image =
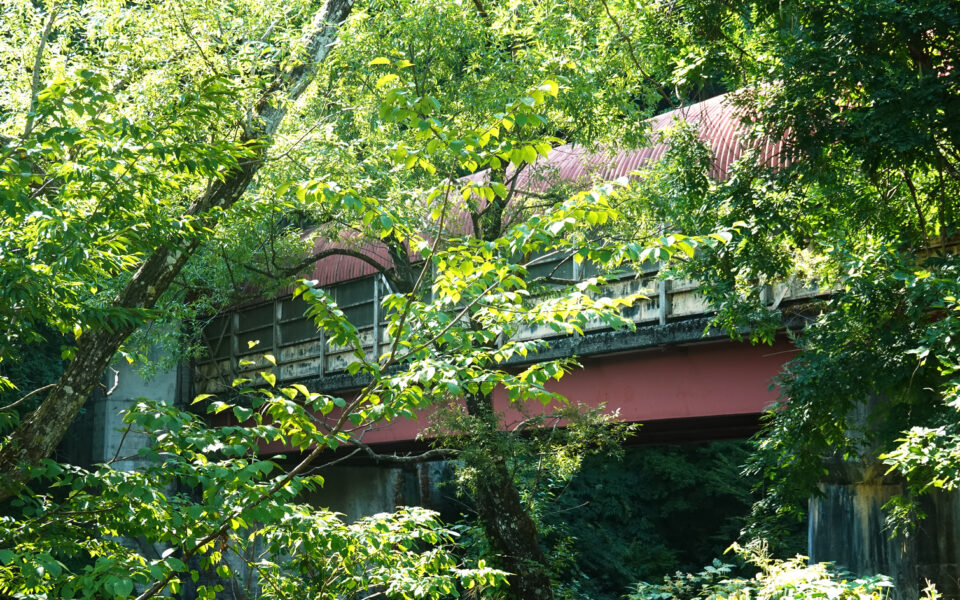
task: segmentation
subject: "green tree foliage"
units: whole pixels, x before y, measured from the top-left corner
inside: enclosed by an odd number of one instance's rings
[[[544,361],[516,372],[506,361],[544,349],[544,342],[517,340],[522,328],[548,327],[560,333],[579,333],[590,320],[629,326],[618,312],[637,298],[604,298],[596,278],[563,288],[527,273],[531,255],[555,255],[616,270],[729,239],[729,230],[712,237],[650,237],[646,230],[616,244],[591,236],[591,230],[625,218],[612,202],[618,186],[512,205],[518,175],[552,150],[560,130],[598,139],[601,123],[636,132],[648,77],[632,74],[600,9],[572,11],[570,28],[560,5],[528,13],[509,6],[488,10],[451,4],[367,5],[346,25],[335,60],[322,68],[329,88],[310,86],[351,3],[332,0],[318,9],[311,4],[87,4],[19,5],[4,52],[11,70],[28,63],[4,88],[4,287],[9,289],[6,360],[22,360],[48,327],[74,339],[63,351],[67,369],[37,409],[20,422],[14,412],[0,449],[5,498],[15,495],[4,523],[4,590],[62,596],[176,594],[179,585],[221,565],[219,553],[229,547],[242,556],[259,540],[279,563],[253,563],[262,591],[279,597],[312,586],[331,597],[377,587],[394,596],[432,597],[456,591],[455,583],[496,583],[500,575],[487,569],[458,572],[443,547],[450,535],[424,513],[412,512],[346,529],[333,518],[290,502],[308,481],[300,477],[320,455],[350,439],[350,432],[453,398],[466,399],[472,414],[490,427],[492,388],[505,388],[511,401],[559,401],[544,385],[575,365],[571,360]],[[365,357],[359,335],[329,296],[307,283],[298,289],[333,345],[356,349],[351,371],[371,381],[350,403],[294,387],[273,391],[277,375],[266,369],[255,383],[268,392],[241,391],[242,401],[211,403],[251,426],[208,430],[189,414],[159,406],[138,406],[127,415],[132,428],[158,432],[146,475],[116,472],[107,464],[90,473],[50,463],[48,456],[118,350],[146,323],[188,319],[277,274],[280,287],[303,268],[300,223],[335,230],[387,244],[396,264],[388,271],[398,290],[384,302],[392,344],[381,357]],[[491,529],[500,549],[529,553],[512,582],[515,595],[549,597],[534,525],[524,510],[502,456],[493,456],[492,486],[484,489],[487,523],[506,505],[509,518]],[[303,458],[293,469],[270,479],[274,465],[254,458],[260,443],[296,446]],[[167,547],[159,561],[117,540],[140,539]],[[450,226],[466,209],[474,231]],[[524,523],[525,538],[508,539],[517,519]],[[320,424],[333,410],[338,417],[331,431]],[[599,87],[600,80],[625,82],[615,91]],[[14,43],[40,30],[36,44]],[[217,588],[198,584],[197,593],[210,596]],[[460,179],[486,169],[489,179]],[[603,102],[577,102],[580,93]]]
[[[436,544],[451,538],[429,515],[414,511],[344,529],[333,517],[293,503],[299,491],[315,480],[300,477],[325,452],[351,440],[351,434],[452,398],[484,397],[499,385],[514,402],[563,400],[545,388],[546,381],[560,378],[573,363],[569,358],[539,362],[519,371],[507,367],[508,359],[545,348],[545,341],[516,339],[522,327],[549,327],[563,333],[580,332],[588,320],[601,320],[615,327],[628,324],[617,312],[634,299],[602,297],[596,278],[578,283],[565,294],[531,295],[532,280],[525,279],[526,265],[514,257],[551,252],[571,253],[610,269],[638,263],[653,255],[669,256],[674,243],[717,245],[716,238],[665,238],[650,246],[585,244],[580,224],[621,218],[607,202],[603,190],[578,194],[512,227],[492,242],[466,236],[441,246],[398,220],[373,200],[318,184],[303,188],[317,200],[369,214],[358,219],[381,225],[430,259],[431,282],[422,276],[410,293],[390,295],[384,302],[393,346],[379,358],[365,355],[360,334],[328,294],[307,282],[295,291],[310,304],[309,314],[334,345],[354,350],[351,372],[368,376],[370,383],[352,400],[314,393],[299,385],[276,389],[276,374],[264,369],[255,381],[239,379],[239,398],[232,401],[200,397],[212,413],[230,411],[240,425],[209,429],[196,416],[165,406],[138,406],[127,416],[131,427],[156,435],[156,445],[140,453],[150,463],[142,473],[121,473],[105,465],[92,474],[44,460],[27,477],[50,485],[51,491],[22,489],[7,523],[6,590],[19,593],[34,590],[65,597],[104,592],[115,597],[127,597],[136,588],[141,599],[175,591],[187,576],[198,580],[202,571],[220,568],[225,547],[243,556],[259,538],[277,559],[263,559],[254,564],[263,593],[278,597],[313,586],[332,597],[383,586],[389,595],[432,597],[457,591],[457,585],[497,584],[503,573],[485,568],[457,571],[454,559],[438,550],[412,552],[412,538]],[[277,465],[255,457],[265,442],[298,448],[303,456],[294,468],[270,478]],[[114,540],[118,537],[140,539],[169,547],[159,563]],[[189,491],[171,496],[162,491],[173,484]],[[216,586],[198,586],[198,594],[215,594]],[[360,536],[368,546],[357,547],[349,536]],[[465,182],[467,190],[484,190],[484,186]],[[262,361],[265,368],[276,360],[267,354]],[[443,207],[435,217],[443,220],[449,210]],[[333,426],[323,419],[333,414]]]
[[[505,574],[480,565],[463,568],[452,552],[455,534],[441,525],[430,511],[411,509],[371,517],[346,525],[337,514],[297,503],[298,495],[323,483],[322,476],[304,474],[307,462],[285,472],[276,462],[257,458],[262,443],[277,442],[306,449],[334,447],[347,437],[341,425],[328,432],[317,430],[309,410],[323,411],[344,401],[307,392],[301,385],[283,389],[241,390],[242,404],[213,403],[209,412],[232,411],[240,421],[255,417],[247,426],[208,427],[202,417],[163,404],[139,403],[126,414],[124,440],[129,434],[150,436],[153,442],[136,451],[144,466],[136,471],[116,471],[111,464],[121,459],[122,443],[113,459],[90,471],[45,460],[35,468],[34,485],[47,484],[46,491],[19,495],[0,520],[0,592],[20,597],[59,598],[178,598],[185,585],[199,598],[214,598],[229,581],[262,599],[366,597],[377,588],[388,598],[439,598],[457,594],[457,590],[500,584]]]
[[[4,79],[4,200],[5,204],[4,275],[6,341],[31,341],[37,322],[55,326],[65,334],[95,326],[120,325],[126,320],[142,321],[144,315],[110,306],[124,278],[153,248],[168,242],[171,231],[189,231],[202,225],[185,216],[187,199],[213,179],[220,178],[253,153],[247,141],[227,137],[244,120],[243,110],[255,98],[257,59],[245,38],[263,31],[283,13],[263,13],[256,4],[236,5],[234,18],[220,24],[221,45],[236,48],[229,54],[208,47],[185,53],[194,42],[212,45],[217,24],[194,5],[144,6],[64,4],[36,7],[28,3],[9,3],[5,20],[4,64],[11,65]],[[277,44],[288,44],[289,32],[277,32]],[[245,54],[247,66],[227,64]],[[196,31],[209,32],[200,40]]]
[[[957,269],[956,241],[960,130],[951,116],[957,109],[960,11],[955,2],[797,2],[701,2],[677,4],[654,15],[667,39],[688,49],[675,61],[677,82],[690,88],[720,72],[731,94],[727,96],[745,118],[741,139],[758,144],[724,181],[710,180],[705,150],[691,133],[677,132],[672,151],[639,188],[637,210],[693,234],[733,220],[747,224],[739,240],[682,265],[679,271],[704,283],[703,291],[719,310],[715,323],[754,341],[771,340],[783,315],[763,307],[762,286],[778,281],[814,285],[833,292],[829,298],[793,309],[792,317],[807,321],[797,341],[801,351],[779,380],[785,401],[773,410],[752,466],[772,482],[762,513],[775,514],[801,508],[828,466],[821,457],[886,462],[907,479],[910,494],[956,486]],[[662,48],[663,41],[638,32],[632,43],[641,51]],[[783,141],[781,155],[773,159],[761,149],[766,140]]]
[[[531,357],[546,346],[541,342],[510,343],[523,328],[547,327],[561,334],[581,333],[589,319],[601,319],[615,327],[629,324],[615,315],[617,303],[593,303],[600,282],[587,281],[572,289],[547,277],[529,277],[529,257],[555,256],[578,262],[588,261],[608,270],[670,255],[672,246],[691,252],[699,244],[724,242],[729,231],[697,239],[678,236],[661,240],[652,228],[630,228],[619,205],[621,183],[568,197],[553,190],[540,195],[538,183],[548,190],[556,175],[542,168],[542,159],[563,139],[592,143],[615,139],[637,142],[644,132],[641,122],[663,91],[648,76],[630,67],[634,60],[602,5],[547,3],[537,7],[424,2],[370,3],[343,28],[337,49],[325,65],[329,80],[317,88],[316,115],[331,124],[308,134],[295,152],[300,174],[353,184],[344,201],[365,211],[333,211],[335,218],[316,217],[317,235],[337,240],[361,257],[370,244],[385,244],[393,265],[368,258],[401,294],[385,303],[385,309],[408,317],[387,328],[397,342],[385,357],[388,365],[424,355],[413,380],[407,372],[396,384],[427,396],[418,402],[463,401],[463,420],[444,433],[476,441],[469,469],[485,474],[472,489],[491,544],[519,574],[510,582],[517,597],[549,597],[549,588],[536,530],[511,471],[515,460],[492,402],[492,390],[501,384],[512,400],[560,400],[536,386],[574,366],[569,360],[539,363],[515,376],[502,366],[509,359]],[[427,297],[421,268],[412,261],[408,247],[434,265],[431,294]],[[342,170],[333,173],[310,163],[309,155],[337,153]],[[599,233],[622,221],[619,239]],[[415,332],[426,337],[417,344],[403,338]],[[438,376],[448,387],[435,390]],[[417,353],[397,352],[409,344]]]
[[[308,4],[276,6],[272,12],[254,2],[211,11],[208,5],[43,4],[11,3],[2,52],[11,76],[4,79],[2,120],[3,286],[11,300],[4,307],[5,343],[1,358],[15,358],[24,345],[38,341],[44,328],[72,335],[77,345],[62,352],[70,361],[39,407],[18,426],[0,448],[1,498],[10,497],[29,466],[50,455],[98,382],[99,375],[137,327],[163,311],[163,296],[224,214],[232,208],[266,160],[273,138],[290,106],[309,85],[351,3],[333,0],[312,11]],[[219,16],[233,13],[225,25]]]
[[[299,290],[339,345],[357,348],[353,370],[371,382],[352,403],[294,390],[312,409],[342,412],[336,432],[320,435],[304,406],[292,401],[229,406],[238,419],[287,410],[297,419],[277,435],[304,451],[304,467],[365,423],[402,417],[418,408],[460,397],[474,420],[494,427],[491,390],[502,385],[512,400],[558,401],[543,385],[575,365],[562,359],[512,371],[504,362],[545,347],[514,336],[526,326],[578,334],[591,318],[622,327],[621,302],[601,297],[602,278],[560,288],[549,278],[529,277],[529,256],[551,254],[615,270],[681,253],[674,272],[698,279],[718,310],[716,324],[769,341],[781,319],[761,304],[758,285],[795,280],[836,290],[830,299],[801,313],[812,320],[781,383],[791,401],[774,412],[755,464],[772,482],[767,508],[781,513],[804,498],[823,471],[823,454],[885,458],[905,475],[914,493],[957,482],[957,258],[947,251],[956,232],[958,172],[958,8],[954,2],[737,1],[463,2],[307,2],[10,2],[4,3],[0,96],[0,246],[4,361],[23,361],[34,345],[64,335],[65,371],[31,415],[7,412],[12,429],[0,444],[3,497],[21,493],[10,531],[51,523],[92,544],[109,544],[107,523],[82,521],[99,534],[84,538],[66,515],[100,509],[70,505],[117,476],[108,468],[91,479],[45,461],[117,352],[146,322],[190,320],[257,286],[285,285],[316,258],[302,225],[383,269],[397,292],[385,301],[393,343],[381,357],[364,357],[356,334],[329,296],[307,284]],[[709,178],[709,156],[692,131],[679,128],[667,158],[630,184],[590,186],[576,193],[529,193],[518,177],[548,180],[535,164],[561,142],[634,144],[642,139],[644,117],[724,84],[745,118],[743,140],[784,140],[784,153],[774,161],[750,151],[723,182]],[[284,492],[297,473],[277,488],[230,486],[267,477],[231,462],[202,484],[236,498],[226,512],[197,517],[197,532],[143,532],[193,558],[235,527],[228,521]],[[89,566],[48,568],[48,547],[2,555],[15,589],[25,591],[59,568],[68,582]],[[479,490],[491,508],[508,496],[518,518],[528,518],[504,456],[492,455]],[[168,565],[155,573],[140,566],[135,582],[158,594],[192,566]],[[31,473],[82,482],[64,498],[28,487]],[[135,584],[103,580],[89,589],[127,597]],[[394,262],[386,266],[363,252],[369,242],[384,244]],[[312,513],[277,513],[272,519],[324,519]],[[262,530],[277,541],[287,534],[274,520]],[[430,521],[418,512],[386,523],[402,523]],[[125,568],[141,560],[113,548]],[[197,452],[184,439],[169,455]],[[258,384],[273,387],[275,375],[266,369]],[[852,418],[869,399],[871,418]],[[287,567],[264,566],[264,572],[280,578]],[[354,11],[335,43],[335,27]]]

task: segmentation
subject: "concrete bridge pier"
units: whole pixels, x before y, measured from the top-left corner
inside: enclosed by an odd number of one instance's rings
[[[809,555],[813,562],[832,562],[860,576],[882,573],[892,576],[895,587],[891,597],[895,600],[914,600],[920,596],[928,581],[933,583],[945,599],[960,599],[960,494],[935,491],[920,499],[920,507],[927,517],[916,522],[913,531],[893,536],[886,525],[883,505],[894,496],[903,493],[903,484],[895,478],[883,476],[886,466],[876,463],[865,467],[862,463],[846,463],[837,476],[821,485],[822,497],[811,499],[809,506]]]
[[[321,506],[343,514],[348,521],[383,512],[393,512],[398,506],[418,506],[438,511],[446,522],[453,522],[464,509],[456,497],[456,485],[453,479],[453,468],[448,461],[432,461],[400,466],[362,463],[332,466],[319,471],[324,478],[324,486],[302,499],[315,506]]]
[[[113,468],[124,471],[137,470],[143,463],[143,459],[136,454],[138,449],[151,443],[151,438],[140,434],[123,435],[124,426],[122,413],[132,408],[140,398],[145,398],[168,404],[183,405],[188,404],[187,394],[190,388],[190,370],[182,365],[156,374],[148,380],[141,375],[137,365],[130,365],[123,361],[118,361],[102,377],[101,387],[92,394],[80,415],[71,426],[58,449],[57,459],[87,467],[112,460],[116,456],[129,459],[115,461]]]

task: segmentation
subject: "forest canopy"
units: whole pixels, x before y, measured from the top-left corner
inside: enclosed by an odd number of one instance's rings
[[[454,535],[427,513],[406,512],[368,526],[394,535],[394,552],[318,510],[292,503],[298,491],[319,483],[306,472],[323,451],[349,441],[348,426],[403,415],[452,397],[462,400],[476,438],[498,440],[490,390],[500,385],[518,400],[556,401],[544,384],[577,366],[572,358],[539,362],[518,374],[502,358],[542,348],[513,336],[523,326],[578,334],[589,319],[630,328],[619,311],[638,298],[603,298],[603,277],[569,286],[528,276],[528,256],[552,253],[595,264],[602,275],[662,260],[665,273],[697,280],[716,311],[713,325],[756,343],[772,342],[785,321],[761,301],[763,285],[791,281],[834,290],[831,296],[798,312],[797,355],[778,378],[784,401],[771,412],[748,466],[768,481],[753,519],[756,535],[772,535],[779,517],[797,513],[835,461],[879,462],[904,477],[908,491],[890,506],[892,517],[909,518],[923,493],[956,487],[960,473],[960,372],[957,234],[960,170],[960,9],[955,2],[642,0],[469,2],[412,0],[86,2],[3,0],[0,42],[0,274],[1,498],[0,592],[68,596],[176,595],[183,580],[212,597],[217,585],[197,582],[200,573],[218,569],[223,549],[305,546],[305,551],[258,567],[277,598],[297,589],[293,574],[313,574],[306,584],[328,598],[370,585],[425,598],[506,579],[518,597],[550,597],[550,582],[530,512],[523,509],[506,459],[493,452],[474,491],[494,549],[523,557],[511,575],[448,553]],[[130,430],[160,431],[152,471],[134,473],[60,465],[49,458],[114,359],[141,360],[147,347],[164,347],[171,362],[191,357],[202,321],[229,304],[291,288],[311,263],[317,235],[337,243],[340,253],[363,254],[364,240],[387,247],[390,263],[375,262],[394,289],[384,302],[393,343],[381,357],[358,356],[357,368],[372,381],[350,404],[317,390],[275,387],[267,370],[260,385],[214,407],[256,420],[250,428],[210,428],[195,414],[163,405],[138,404],[126,417]],[[647,118],[724,92],[741,117],[744,144],[777,139],[787,149],[778,165],[747,151],[722,180],[712,177],[709,150],[690,128],[677,127],[665,158],[632,179],[524,194],[517,179],[563,143],[603,150],[662,142],[649,136]],[[313,318],[338,343],[359,345],[357,332],[327,293],[301,282]],[[256,454],[260,443],[280,440],[302,450],[302,461],[285,471]],[[310,416],[335,406],[345,416],[333,431],[323,431]],[[158,559],[115,540],[142,538],[166,548]],[[495,506],[516,517],[521,537],[496,524]],[[451,228],[465,214],[468,230]]]

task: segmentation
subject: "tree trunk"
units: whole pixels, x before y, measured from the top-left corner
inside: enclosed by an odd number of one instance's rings
[[[50,456],[99,382],[102,374],[121,345],[136,329],[136,325],[125,325],[110,332],[102,329],[85,332],[79,339],[76,355],[54,387],[41,404],[12,434],[0,453],[0,502],[14,495],[31,476],[29,467]],[[265,95],[254,112],[250,128],[242,135],[242,141],[252,142],[256,155],[244,161],[243,165],[212,186],[189,206],[184,215],[198,218],[197,232],[216,227],[222,210],[227,210],[239,199],[263,164],[267,150],[291,103],[295,101],[313,80],[319,63],[326,57],[335,39],[337,26],[345,20],[352,8],[353,0],[327,0],[304,33],[305,60],[282,76],[278,86]],[[173,237],[167,245],[159,247],[145,260],[113,303],[113,307],[135,311],[152,308],[203,241],[201,237]],[[284,73],[282,65],[275,65],[275,72]]]
[[[545,568],[546,558],[539,544],[537,528],[522,502],[508,470],[501,457],[496,457],[492,463],[486,464],[488,468],[478,480],[476,503],[487,536],[507,562],[505,568],[514,573],[509,579],[509,593],[519,600],[549,600],[553,598],[552,585]]]
[[[546,570],[546,558],[539,543],[537,527],[521,499],[504,457],[495,453],[476,466],[481,474],[477,479],[475,502],[488,539],[505,560],[504,568],[514,574],[509,578],[509,594],[518,600],[553,600],[552,584]],[[510,435],[499,430],[499,424],[492,407],[492,397],[487,395],[467,397],[467,409],[469,414],[481,420],[493,429],[492,435]]]

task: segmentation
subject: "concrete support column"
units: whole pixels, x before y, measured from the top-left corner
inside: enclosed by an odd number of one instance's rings
[[[455,486],[452,482],[452,469],[446,461],[434,461],[401,467],[371,464],[344,466],[335,466],[323,470],[324,486],[304,499],[311,504],[345,514],[348,521],[383,512],[392,512],[399,506],[419,506],[438,511],[445,519],[455,519],[458,514],[455,504]]]
[[[897,600],[915,600],[929,581],[933,582],[945,598],[960,598],[960,494],[935,491],[921,499],[921,508],[927,517],[919,521],[913,533],[891,536],[885,522],[884,504],[904,489],[898,480],[883,476],[884,465],[876,464],[866,467],[856,464],[848,464],[837,471],[843,474],[821,485],[822,497],[811,499],[809,509],[809,553],[812,561],[833,563],[860,576],[881,573],[891,576],[896,587],[891,597]]]
[[[119,361],[102,378],[103,387],[90,396],[80,416],[70,428],[59,448],[59,458],[68,462],[85,466],[106,462],[117,456],[122,457],[128,456],[135,457],[138,449],[151,443],[147,436],[131,434],[124,439],[122,412],[128,410],[142,397],[170,404],[177,403],[179,396],[187,392],[183,388],[190,380],[179,371],[188,367],[176,367],[145,380],[138,372],[136,367],[129,365],[124,361]],[[135,470],[139,466],[138,458],[114,463],[113,468],[120,470]]]

